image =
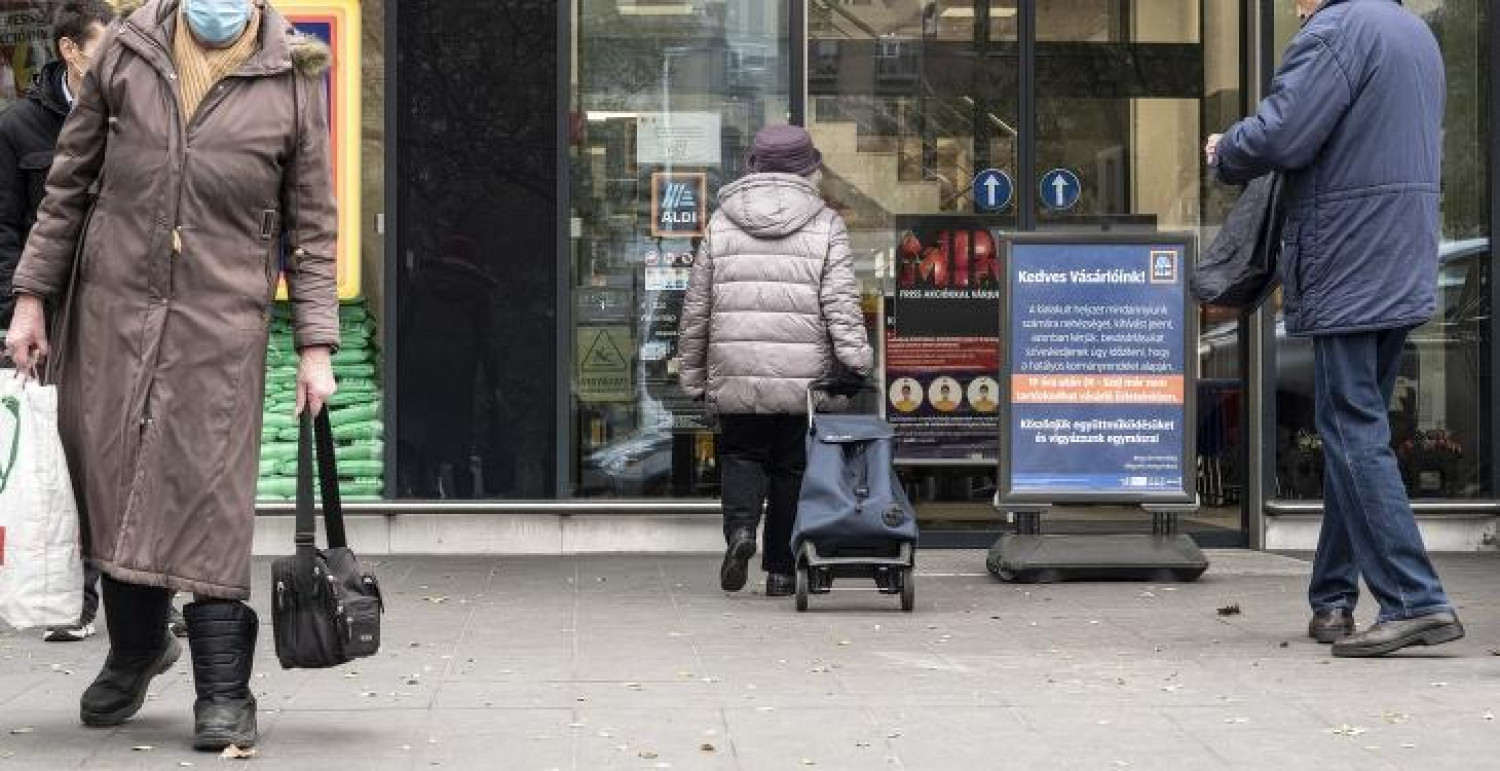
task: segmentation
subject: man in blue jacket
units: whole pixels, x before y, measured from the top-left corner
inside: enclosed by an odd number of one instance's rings
[[[1379,656],[1413,645],[1434,645],[1462,638],[1464,633],[1422,542],[1392,448],[1388,411],[1408,332],[1429,319],[1435,311],[1445,74],[1438,44],[1427,26],[1397,0],[1296,0],[1305,25],[1289,47],[1269,93],[1255,115],[1208,139],[1207,158],[1225,182],[1242,183],[1272,170],[1286,173],[1286,210],[1280,267],[1287,332],[1314,338],[1318,423],[1325,454],[1325,510],[1309,593],[1314,614],[1308,633],[1321,642],[1334,642],[1334,656]],[[1380,606],[1375,625],[1355,634],[1353,616],[1361,574]]]

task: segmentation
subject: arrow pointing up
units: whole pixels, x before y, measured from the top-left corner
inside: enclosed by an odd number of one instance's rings
[[[1000,184],[997,178],[990,176],[983,183],[985,188],[989,207],[994,207],[998,205],[997,194],[997,190]]]
[[[1066,205],[1066,195],[1069,185],[1068,181],[1060,174],[1054,178],[1053,186],[1056,196],[1056,208],[1064,208]]]

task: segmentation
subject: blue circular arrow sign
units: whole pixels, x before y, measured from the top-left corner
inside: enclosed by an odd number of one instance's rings
[[[1040,199],[1046,208],[1059,211],[1073,208],[1078,202],[1081,196],[1081,184],[1077,175],[1068,169],[1055,169],[1048,172],[1042,177],[1039,188]]]
[[[973,178],[972,191],[975,209],[981,211],[1000,211],[1010,206],[1014,193],[1014,186],[1011,178],[1003,171],[991,168],[980,172]]]

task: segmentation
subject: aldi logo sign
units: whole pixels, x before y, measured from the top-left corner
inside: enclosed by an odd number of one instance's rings
[[[695,238],[705,235],[707,222],[707,208],[706,173],[653,173],[652,178],[651,235],[660,238]]]

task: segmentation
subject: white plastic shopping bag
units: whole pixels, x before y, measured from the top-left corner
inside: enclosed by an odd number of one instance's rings
[[[77,624],[82,613],[83,573],[78,512],[57,424],[57,388],[21,378],[14,370],[0,370],[0,620],[18,629]]]

